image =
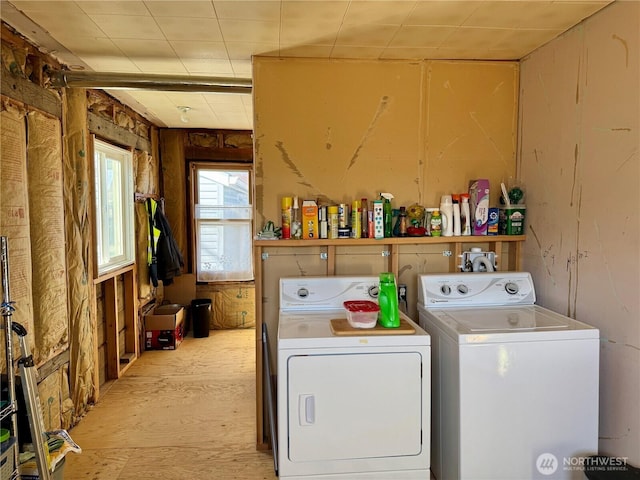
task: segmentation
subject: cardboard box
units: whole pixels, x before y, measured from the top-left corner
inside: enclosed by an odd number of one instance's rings
[[[503,235],[524,235],[524,229],[526,206],[524,205],[516,205],[509,208],[504,207],[500,209],[499,231]]]
[[[318,207],[315,201],[311,200],[304,200],[302,206],[302,239],[316,239],[320,238],[319,234],[318,217]]]
[[[172,350],[177,348],[183,340],[184,334],[184,307],[175,305],[156,307],[151,314],[145,316],[145,350]]]
[[[489,211],[489,179],[477,179],[470,182],[469,186],[470,206],[472,222],[472,235],[487,235]]]
[[[495,207],[489,208],[488,220],[487,231],[487,235],[499,235],[499,209]]]
[[[197,292],[199,298],[208,298],[212,299],[212,317],[211,328],[215,330],[224,329],[247,328],[255,328],[255,287],[251,285],[241,284],[208,284],[206,285],[198,285]]]

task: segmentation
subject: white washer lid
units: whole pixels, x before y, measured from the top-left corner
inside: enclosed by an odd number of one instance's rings
[[[421,308],[421,315],[428,313],[443,329],[448,330],[451,335],[457,335],[460,343],[490,343],[494,342],[553,340],[585,338],[599,338],[599,332],[596,328],[537,305],[515,307],[509,306],[499,307],[430,309],[426,311]]]
[[[507,308],[500,309],[472,309],[456,312],[455,319],[460,325],[465,327],[471,332],[510,331],[560,329],[565,329],[570,328],[566,318],[549,315],[531,308]]]

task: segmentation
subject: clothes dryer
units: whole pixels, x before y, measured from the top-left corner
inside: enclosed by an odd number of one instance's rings
[[[430,450],[430,336],[407,316],[401,316],[415,333],[398,335],[392,329],[380,335],[373,335],[371,330],[362,329],[354,335],[333,334],[331,319],[346,319],[343,302],[349,300],[377,300],[378,277],[367,277],[313,277],[285,278],[280,280],[280,309],[277,344],[278,466],[280,478],[289,480],[338,479],[428,479]]]

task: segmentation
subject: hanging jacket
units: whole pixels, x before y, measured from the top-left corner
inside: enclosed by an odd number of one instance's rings
[[[169,285],[173,283],[173,278],[181,275],[184,264],[183,257],[173,236],[171,228],[168,221],[158,206],[156,201],[152,199],[147,199],[146,203],[147,211],[149,218],[149,253],[148,260],[151,282],[155,288],[158,284],[158,280],[162,281],[164,285]]]

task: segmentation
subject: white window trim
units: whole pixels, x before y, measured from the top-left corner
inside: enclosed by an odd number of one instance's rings
[[[94,243],[96,264],[95,269],[98,277],[135,263],[135,236],[134,213],[134,190],[133,167],[133,155],[131,150],[118,147],[93,137],[93,166],[94,170],[93,181],[94,193],[93,197],[95,221],[95,239]],[[123,216],[122,220],[123,236],[123,254],[109,259],[107,262],[100,263],[101,253],[100,236],[105,237],[101,240],[106,241],[107,232],[102,228],[101,219],[106,207],[99,208],[103,203],[98,201],[98,190],[104,188],[104,182],[97,186],[99,172],[96,171],[96,155],[101,154],[110,155],[112,159],[120,160],[124,166],[121,177]]]
[[[253,169],[251,165],[243,164],[212,162],[191,162],[190,167],[191,199],[191,219],[192,243],[194,247],[194,253],[192,262],[197,281],[208,282],[223,282],[254,281],[254,270],[252,248],[253,222],[253,200],[254,196],[253,189],[254,182],[253,175]],[[207,216],[204,212],[208,209],[197,204],[199,196],[197,170],[235,170],[247,172],[249,177],[249,205],[245,207],[231,207],[234,209],[248,211],[248,219],[237,220],[231,219],[206,222],[212,224],[219,223],[223,225],[244,224],[248,226],[246,239],[249,252],[248,259],[250,266],[242,275],[222,271],[214,272],[200,272],[199,266],[200,262],[199,229],[202,222],[202,218]]]

